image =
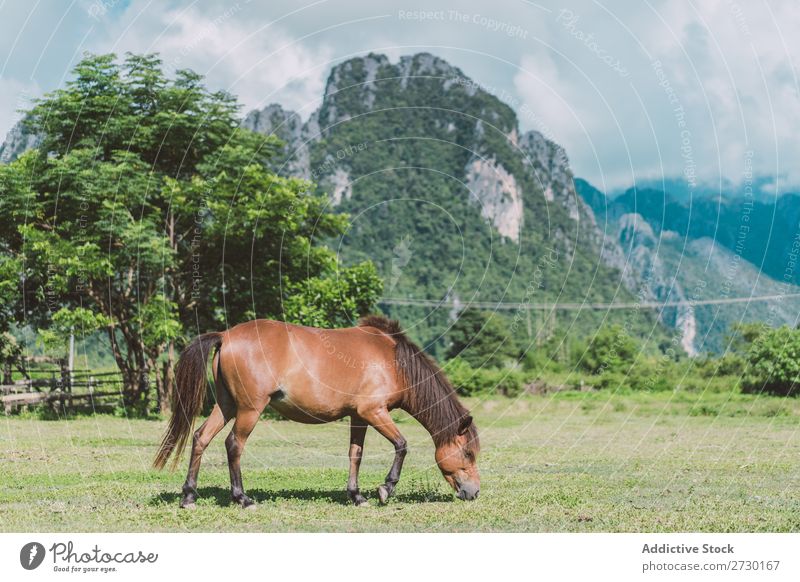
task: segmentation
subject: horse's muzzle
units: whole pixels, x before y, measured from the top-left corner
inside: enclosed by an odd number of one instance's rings
[[[479,486],[471,483],[465,483],[460,485],[458,490],[457,495],[460,499],[469,501],[477,499],[479,492]]]

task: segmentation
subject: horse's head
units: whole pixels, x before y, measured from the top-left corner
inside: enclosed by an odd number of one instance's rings
[[[436,461],[445,479],[454,489],[458,497],[463,500],[474,500],[479,496],[480,480],[477,464],[477,455],[479,451],[479,444],[476,429],[471,416],[467,415],[460,422],[456,436],[451,440],[438,446],[435,452]]]

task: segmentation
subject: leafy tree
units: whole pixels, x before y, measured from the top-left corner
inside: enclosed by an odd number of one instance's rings
[[[731,327],[729,335],[725,339],[730,344],[732,351],[743,353],[747,352],[754,341],[755,341],[764,333],[770,329],[766,323],[760,322],[741,322],[735,324]]]
[[[599,374],[605,371],[618,371],[631,364],[639,350],[638,342],[619,324],[601,326],[593,337],[589,341],[580,365],[591,374]]]
[[[23,308],[20,281],[23,265],[21,258],[13,247],[12,239],[16,234],[16,224],[0,220],[0,334],[7,334],[11,338],[10,332],[13,325],[23,313]],[[15,173],[2,171],[4,166],[0,165],[0,208],[3,207],[4,194],[22,186],[16,182],[20,179]]]
[[[11,333],[6,331],[0,333],[0,367],[2,370],[2,380],[3,384],[11,384],[13,381],[12,373],[14,366],[21,371],[23,370],[21,363],[22,359],[22,347],[16,339]]]
[[[287,318],[304,323],[338,323],[368,311],[380,293],[380,282],[370,266],[340,267],[335,254],[318,242],[343,232],[348,217],[325,212],[326,196],[313,194],[311,183],[278,176],[266,164],[279,146],[278,140],[240,129],[236,100],[227,93],[206,90],[199,75],[184,69],[168,80],[155,55],[129,55],[119,64],[114,54],[86,57],[76,66],[73,80],[38,101],[27,117],[29,130],[41,136],[41,146],[0,169],[0,294],[11,302],[2,307],[46,330],[44,342],[59,342],[70,329],[84,334],[103,329],[125,382],[128,403],[146,408],[148,396],[137,376],[144,369],[155,376],[161,410],[169,403],[176,341],[203,331],[229,326],[254,317]]]
[[[112,321],[105,315],[82,307],[70,308],[64,307],[52,314],[50,324],[48,328],[38,330],[39,340],[46,351],[58,352],[69,339],[71,334],[85,336],[89,332],[111,325]]]
[[[342,271],[339,276],[326,278],[311,278],[290,285],[288,296],[284,302],[284,313],[287,320],[314,326],[343,326],[354,325],[358,316],[371,310],[380,297],[383,286],[372,263],[366,262]]]
[[[800,330],[783,326],[776,329],[769,329],[763,332],[751,343],[747,353],[748,369],[745,385],[746,390],[752,392],[766,392],[781,395],[789,395],[797,393],[800,380]]]
[[[500,367],[517,358],[518,351],[508,326],[503,323],[498,315],[477,310],[467,309],[461,313],[458,319],[453,325],[448,335],[451,344],[446,354],[448,358],[461,358],[474,368],[487,367]]]

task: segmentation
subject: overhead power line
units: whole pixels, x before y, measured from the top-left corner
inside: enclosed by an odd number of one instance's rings
[[[561,311],[574,310],[659,309],[669,307],[734,304],[782,300],[792,298],[800,298],[800,292],[789,294],[778,294],[743,297],[691,300],[626,302],[599,303],[591,302],[566,302],[562,303],[548,302],[493,302],[489,301],[457,302],[446,300],[391,298],[384,298],[378,302],[382,305],[411,306],[421,306],[463,309],[476,308],[494,310],[508,310],[512,311],[525,310]]]

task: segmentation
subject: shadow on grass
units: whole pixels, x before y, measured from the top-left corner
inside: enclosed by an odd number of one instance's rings
[[[257,503],[285,500],[324,501],[332,504],[349,505],[349,500],[345,490],[324,490],[308,488],[302,489],[286,489],[282,490],[248,489],[245,493]],[[453,495],[430,491],[413,491],[394,495],[392,499],[397,502],[410,503],[450,502],[455,500]],[[223,506],[233,505],[229,489],[215,486],[198,487],[198,500],[213,499],[216,505]],[[166,504],[178,504],[182,496],[181,492],[163,492],[151,498],[149,505],[154,506]],[[377,492],[362,490],[362,494],[376,505],[378,501]]]

